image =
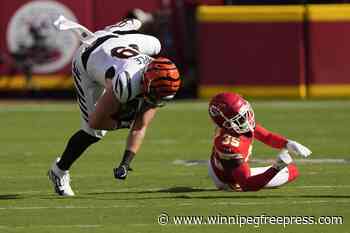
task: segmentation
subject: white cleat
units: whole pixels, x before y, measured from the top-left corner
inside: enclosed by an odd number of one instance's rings
[[[141,27],[142,26],[142,22],[140,20],[136,19],[126,19],[119,22],[114,25],[107,26],[104,30],[107,31],[115,33],[122,32],[134,31],[138,31]]]
[[[140,20],[143,23],[149,23],[155,20],[154,19],[154,18],[152,14],[144,11],[141,9],[137,8],[132,11],[132,12],[136,18]]]
[[[73,196],[75,195],[70,185],[70,178],[69,171],[65,171],[58,168],[57,163],[59,161],[59,157],[52,165],[48,172],[48,176],[54,187],[56,193],[61,196]]]
[[[274,165],[275,168],[280,171],[281,170],[289,165],[289,164],[293,162],[293,160],[291,156],[289,154],[287,150],[283,149],[278,155],[278,156]]]

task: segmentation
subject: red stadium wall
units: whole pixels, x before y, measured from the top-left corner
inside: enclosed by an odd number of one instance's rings
[[[221,91],[236,91],[246,96],[263,97],[327,97],[350,96],[350,67],[347,63],[350,46],[348,42],[350,38],[350,5],[309,5],[305,6],[236,6],[214,7],[204,6],[199,8],[197,13],[198,23],[198,56],[200,77],[199,96],[208,98]]]
[[[350,52],[350,4],[344,5],[338,4],[340,5],[310,5],[307,9],[309,21],[308,36],[309,51],[308,62],[309,66],[308,79],[308,92],[310,97],[328,97],[333,96],[337,97],[350,96],[350,68],[349,64]]]
[[[126,16],[129,11],[135,8],[139,8],[143,10],[151,12],[155,11],[159,9],[161,5],[161,0],[149,0],[145,1],[135,0],[129,0],[125,1],[121,4],[114,0],[96,0],[92,2],[94,6],[93,19],[95,26],[94,30],[97,30],[108,25],[110,25],[120,21],[120,19]]]
[[[62,13],[67,17],[66,13],[71,12],[77,21],[91,30],[95,30],[105,26],[113,24],[117,22],[127,14],[130,9],[139,8],[148,11],[155,11],[161,7],[162,0],[149,0],[145,1],[131,0],[121,2],[113,0],[61,0],[55,1],[43,0],[39,1],[19,0],[2,0],[0,10],[0,54],[1,58],[0,67],[0,91],[16,90],[20,90],[24,89],[26,85],[25,78],[21,71],[14,65],[14,59],[10,55],[9,46],[7,40],[11,20],[17,19],[16,24],[22,26],[19,28],[12,27],[12,31],[18,31],[16,38],[12,38],[11,41],[22,40],[27,42],[31,40],[29,33],[24,33],[23,30],[28,30],[29,25],[38,23],[45,24],[45,22],[53,21],[53,17],[57,17],[58,13]],[[34,72],[32,80],[35,87],[42,90],[61,90],[72,88],[73,84],[70,75],[70,63],[72,56],[65,62],[65,64],[57,68],[39,72]],[[78,42],[71,41],[66,44],[61,45],[61,49],[69,49],[73,51],[78,46]],[[75,47],[68,47],[69,43],[77,43]],[[31,53],[36,57],[38,48]],[[48,25],[41,25],[40,27],[44,28]],[[58,58],[60,51],[56,51]],[[48,38],[53,41],[56,38]],[[40,62],[45,63],[42,58]],[[59,5],[58,7],[51,5]],[[61,10],[62,6],[65,10]]]
[[[278,6],[258,7],[237,6],[233,7],[201,7],[198,12],[199,26],[199,53],[198,58],[200,62],[199,66],[200,74],[200,96],[209,97],[220,91],[236,91],[244,95],[257,96],[305,96],[305,70],[303,40],[303,26],[304,8],[299,6],[282,7]]]
[[[0,90],[23,89],[25,82],[23,75],[14,67],[13,60],[9,54],[8,37],[10,25],[10,21],[16,16],[24,22],[18,22],[19,24],[24,25],[29,24],[34,22],[36,17],[40,17],[39,12],[43,12],[52,10],[51,6],[47,8],[43,5],[43,9],[41,10],[36,6],[31,7],[30,5],[34,1],[22,0],[1,0],[0,17],[0,34],[1,32],[0,49],[3,62],[0,66]],[[38,88],[57,89],[63,89],[72,87],[72,82],[70,78],[70,63],[67,58],[66,64],[54,70],[53,72],[49,71],[47,73],[35,74],[33,76],[33,82]],[[78,21],[89,28],[93,28],[93,22],[91,17],[92,7],[92,0],[85,0],[86,4],[80,4],[76,1],[64,0],[60,0],[59,3],[72,12]],[[25,35],[19,33],[16,38],[11,38],[11,40],[16,40]],[[19,27],[21,28],[13,29],[19,31],[24,29],[26,27]],[[49,12],[46,14],[50,14],[53,12]]]
[[[199,64],[199,97],[209,97],[220,91],[238,91],[244,95],[270,97],[278,96],[287,97],[315,97],[350,96],[350,67],[347,63],[350,46],[350,4],[333,4],[323,5],[279,6],[203,6],[198,8],[197,49],[197,56]],[[18,10],[29,4],[41,2],[58,3],[62,5],[72,13],[78,22],[93,30],[115,23],[132,9],[139,8],[148,11],[154,11],[178,2],[174,0],[150,0],[146,1],[130,0],[116,4],[116,0],[84,0],[82,5],[82,0],[35,1],[23,0],[2,0],[0,11],[0,62],[0,91],[15,90],[22,90],[26,85],[24,76],[14,66],[13,60],[9,54],[8,35],[10,23],[16,16],[18,22],[12,30],[19,35],[9,41],[26,40],[31,36],[23,32],[23,25],[27,26],[38,19],[58,13],[49,7],[37,7],[18,14]],[[34,72],[33,79],[34,85],[40,89],[51,89],[58,90],[72,88],[72,81],[70,77],[70,58],[64,64],[55,69],[50,69],[46,72]],[[202,5],[222,5],[224,0],[182,0],[186,2]],[[67,50],[74,51],[73,41],[60,45]],[[46,59],[56,59],[57,51],[53,51],[52,56]],[[177,45],[181,47],[186,41],[177,40]],[[34,57],[41,48],[32,51]],[[41,57],[41,62],[46,62]]]

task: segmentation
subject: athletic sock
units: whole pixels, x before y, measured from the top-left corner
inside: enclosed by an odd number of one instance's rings
[[[101,139],[98,138],[90,135],[84,131],[83,130],[79,130],[70,138],[62,155],[60,160],[57,164],[58,167],[62,170],[69,170],[71,166],[83,153],[90,145],[95,143]]]
[[[291,164],[289,164],[287,168],[288,170],[289,175],[288,178],[288,183],[293,181],[294,180],[299,176],[299,172],[296,165],[293,163]]]

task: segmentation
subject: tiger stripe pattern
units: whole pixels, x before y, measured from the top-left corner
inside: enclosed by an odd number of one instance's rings
[[[179,89],[181,85],[181,81],[179,72],[176,66],[173,62],[168,59],[163,57],[160,57],[153,60],[148,66],[146,71],[144,75],[144,90],[146,94],[148,93],[155,96],[158,99],[162,99],[173,98],[176,93]]]

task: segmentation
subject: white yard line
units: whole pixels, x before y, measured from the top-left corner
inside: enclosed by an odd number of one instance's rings
[[[10,226],[0,225],[0,229],[19,229],[36,228],[71,228],[96,228],[103,227],[103,225],[90,225],[92,224],[86,225],[82,224],[78,225],[60,225],[56,224],[58,225],[38,225],[32,226],[34,225],[29,226],[25,225],[21,226]]]
[[[1,207],[0,206],[0,211],[3,210],[38,210],[57,209],[101,209],[128,208],[137,208],[141,205],[120,205],[102,206],[66,206],[62,205],[64,206],[26,206],[28,207],[20,206]]]
[[[0,106],[0,113],[4,113],[21,112],[79,112],[78,106],[72,105],[47,105],[43,104],[45,105],[25,106]]]
[[[78,112],[77,104],[73,100],[72,102],[62,103],[49,102],[23,103],[24,104],[7,102],[3,103],[0,102],[0,113],[15,112],[60,112],[64,111],[71,112]],[[328,109],[343,108],[350,107],[350,101],[346,100],[342,100],[322,101],[288,101],[272,100],[270,101],[252,101],[253,107],[276,108],[280,109],[291,108],[313,108]],[[208,107],[208,101],[195,101],[178,101],[170,102],[165,109],[166,111],[191,110],[191,111],[206,110]]]
[[[313,204],[332,203],[332,204],[337,203],[350,203],[350,200],[313,200],[307,201],[309,200],[303,201],[305,200],[299,201],[295,201],[288,200],[284,201],[273,201],[265,202],[267,201],[261,202],[216,202],[212,203],[212,205],[229,205],[238,206],[265,205],[281,205],[285,204],[290,205],[298,205]]]
[[[290,205],[321,204],[332,203],[330,204],[338,203],[342,203],[346,204],[350,203],[350,199],[343,199],[339,198],[330,200],[325,197],[325,200],[293,200],[293,196],[286,195],[286,201],[270,201],[266,200],[262,202],[242,201],[237,201],[233,192],[232,201],[218,201],[208,202],[207,205],[214,206],[220,205],[241,206],[264,205],[281,205],[286,204]],[[0,207],[0,211],[24,211],[29,210],[38,211],[50,209],[64,210],[65,209],[107,209],[130,208],[148,207],[148,204],[138,203],[136,204],[123,204],[115,205],[117,204],[103,206],[99,205],[98,206],[88,205],[71,205],[49,206],[16,206]],[[114,192],[115,194],[127,192],[152,192],[163,191],[159,193],[166,194],[166,190],[172,187],[155,187],[153,188],[126,188],[122,189],[118,188],[109,190],[101,189],[89,190],[89,193],[97,193]],[[287,189],[321,189],[350,188],[350,185],[315,185],[309,186],[294,186]],[[46,195],[51,192],[47,190],[43,191],[30,190],[23,192],[7,192],[15,195],[26,194]],[[212,191],[214,187],[192,187],[194,192],[198,189],[206,191]],[[198,204],[186,201],[185,202],[176,204],[180,206],[193,206]],[[173,203],[167,203],[169,204],[162,203],[162,207],[170,207],[174,205]],[[176,196],[173,197],[169,196],[170,199],[176,200]],[[230,196],[223,196],[223,198],[230,199]],[[76,227],[82,227],[85,225],[76,225]],[[81,196],[86,196],[86,193],[82,193]],[[193,198],[201,198],[199,197],[193,196]],[[90,198],[94,198],[92,194]],[[240,199],[244,199],[243,195]],[[221,193],[219,190],[217,193]],[[305,196],[305,199],[309,198]],[[73,202],[74,198],[71,199]]]
[[[116,187],[115,189],[90,189],[88,193],[84,192],[76,194],[79,196],[86,196],[87,194],[91,194],[96,193],[97,195],[105,193],[114,193],[117,195],[120,193],[134,192],[136,194],[140,192],[139,196],[144,192],[152,192],[157,193],[157,192],[165,194],[167,193],[170,194],[172,189],[177,187],[165,187],[143,188],[120,188]],[[344,184],[346,185],[337,184],[339,185],[310,185],[294,186],[290,186],[282,187],[285,189],[337,189],[349,189],[350,185]],[[48,195],[53,194],[51,188],[46,190],[38,190],[16,191],[6,191],[6,193],[0,193],[0,197],[2,195]],[[198,190],[202,190],[203,192],[210,191],[216,191],[213,185],[209,187],[191,187],[195,193],[197,189]],[[134,205],[130,205],[130,207],[134,207]],[[220,192],[218,189],[217,191],[219,194]],[[169,192],[165,191],[169,189]],[[184,193],[188,193],[185,190]],[[74,200],[74,197],[71,199]]]
[[[304,186],[294,186],[290,188],[305,189],[327,189],[344,188],[350,188],[350,185],[317,185],[319,186],[315,185],[308,185]],[[288,188],[287,186],[283,188]]]
[[[138,227],[154,225],[154,223],[148,223],[150,224],[144,223],[135,223],[129,224],[119,223],[115,223],[112,225],[108,225],[88,224],[71,225],[67,224],[63,225],[56,224],[58,225],[29,225],[31,226],[25,225],[18,225],[12,226],[8,225],[0,225],[0,229],[8,229],[6,230],[13,229],[22,229],[45,228],[60,229],[69,228],[67,229],[74,228],[95,228],[112,227],[116,227],[116,225],[127,225],[138,226]],[[68,231],[68,233],[70,233],[73,231]]]
[[[348,159],[340,159],[342,158],[336,159],[328,158],[324,158],[322,159],[294,159],[294,162],[302,164],[350,164],[350,160]],[[172,162],[173,164],[178,165],[192,166],[199,165],[207,165],[208,161],[209,160],[185,160],[177,159]],[[271,163],[275,161],[274,159],[251,159],[250,162],[255,163]],[[331,156],[330,156],[328,157],[333,157]]]
[[[350,163],[350,160],[348,159],[337,159],[327,158],[324,158],[320,159],[294,159],[295,162],[305,164],[303,163],[320,164],[346,164]],[[276,161],[273,159],[252,159],[251,162],[264,163],[270,163]],[[336,157],[334,156],[328,156],[331,157]]]
[[[335,203],[341,203],[346,204],[350,203],[350,200],[347,199],[341,200],[293,200],[289,199],[285,201],[264,201],[260,202],[244,201],[246,202],[238,201],[233,196],[232,201],[215,201],[209,202],[205,205],[212,206],[216,206],[221,205],[228,206],[226,205],[235,206],[243,206],[266,205],[281,205],[285,204],[292,205],[319,204],[330,203],[334,204]],[[110,205],[100,206],[102,205],[94,206],[51,206],[28,206],[26,207],[20,206],[0,207],[0,211],[18,211],[33,210],[31,211],[39,210],[58,209],[56,210],[63,209],[109,209],[132,208],[140,208],[150,206],[148,205],[139,203],[134,205]],[[184,202],[186,203],[178,203],[175,205],[184,206],[195,206],[199,203]],[[162,203],[161,206],[164,207],[169,207],[174,206],[174,203]],[[228,195],[227,199],[231,198]],[[244,197],[240,198],[244,200]]]

